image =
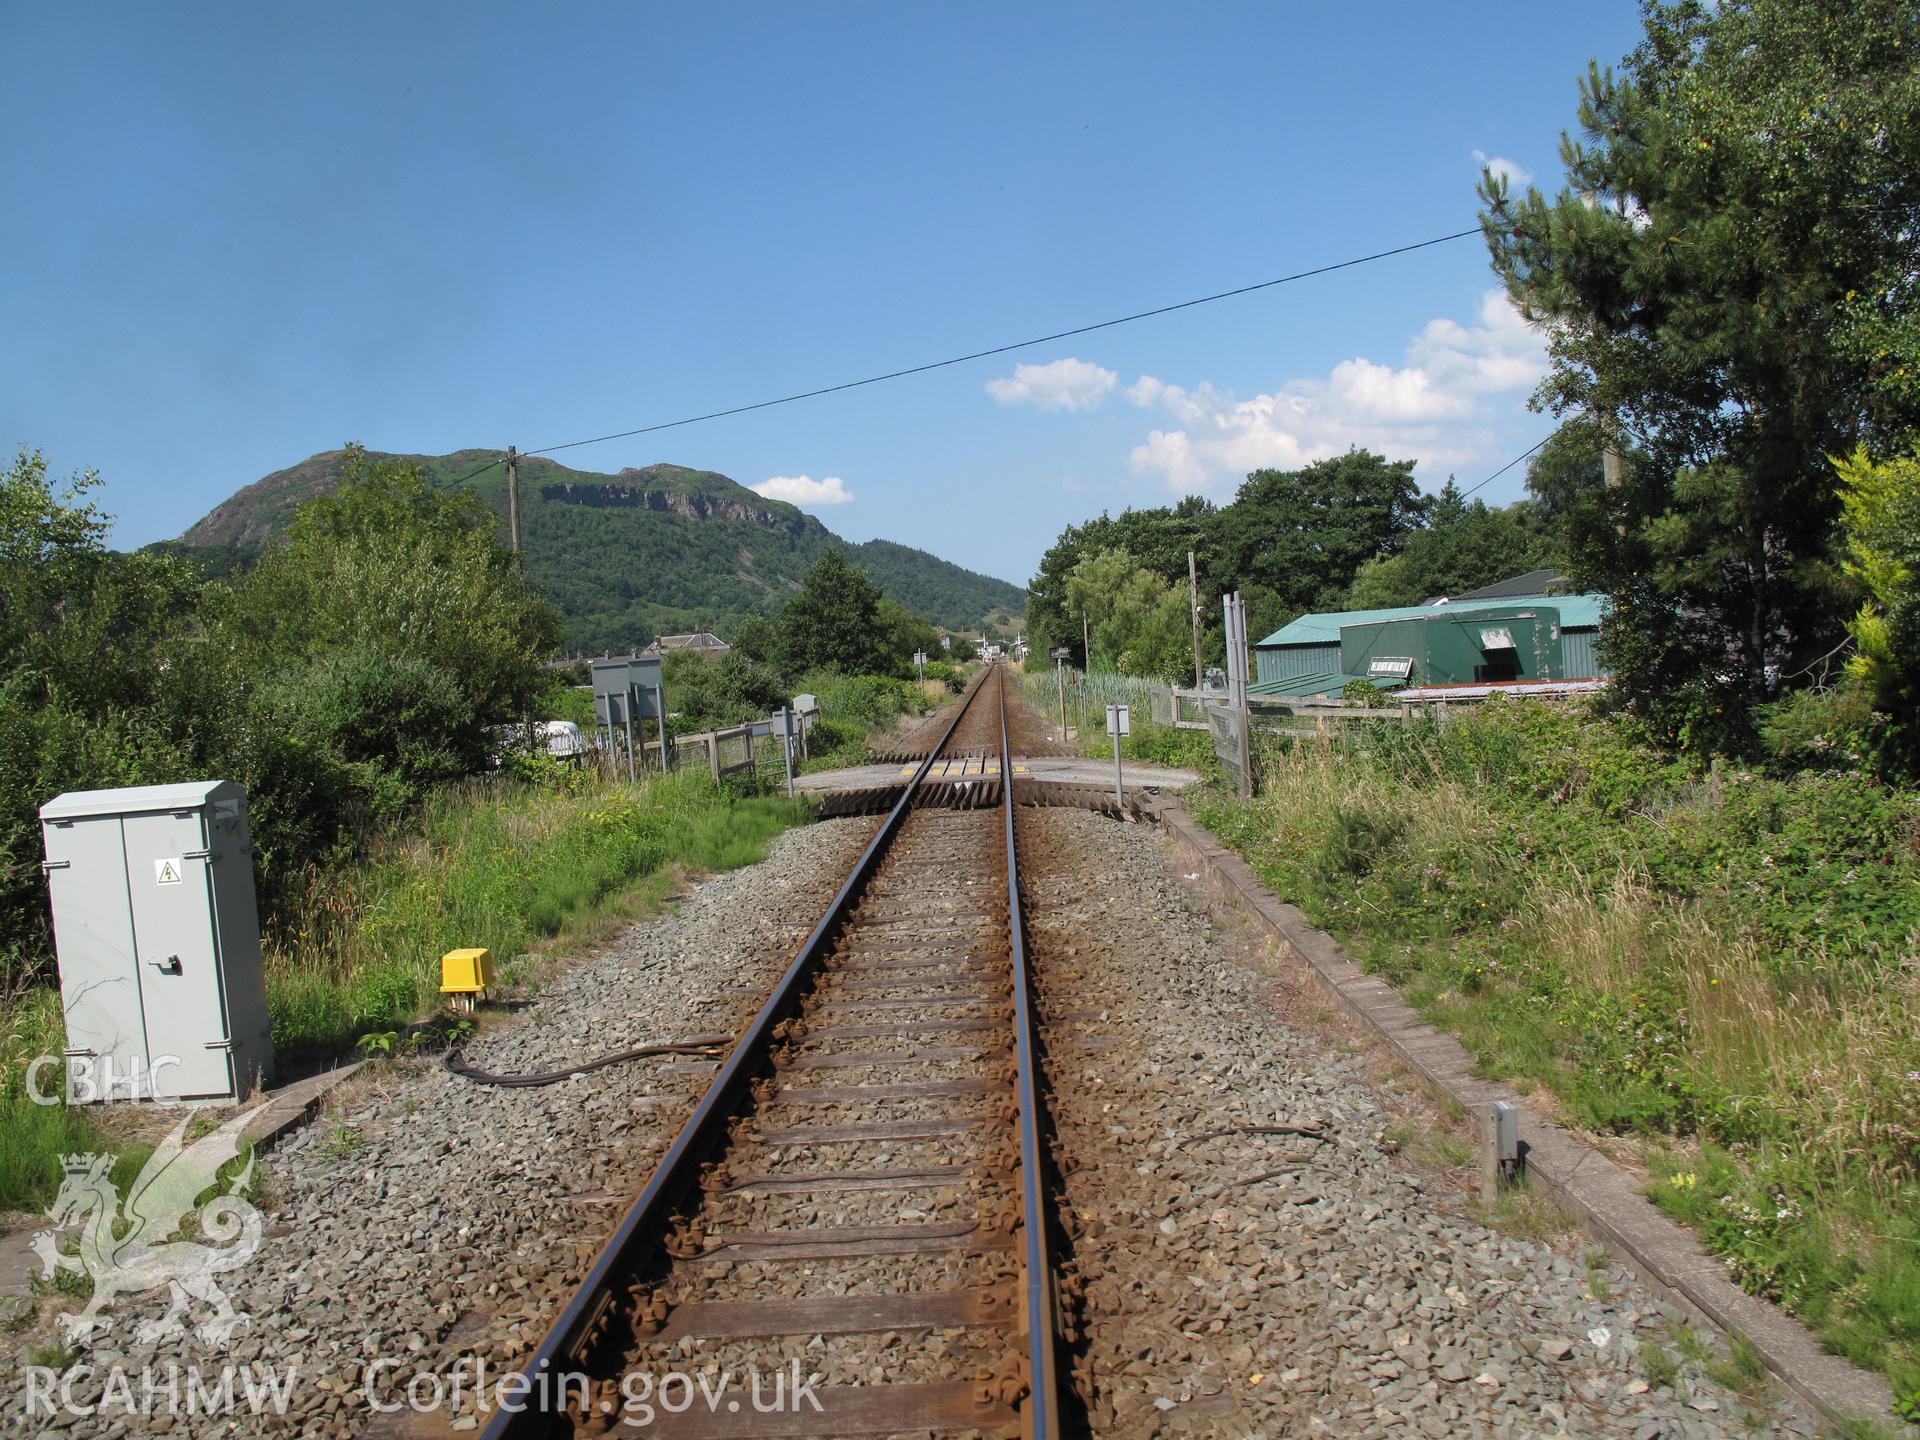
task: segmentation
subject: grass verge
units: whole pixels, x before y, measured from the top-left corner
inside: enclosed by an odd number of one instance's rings
[[[814,693],[820,705],[821,716],[810,729],[808,759],[797,766],[797,773],[810,773],[869,763],[867,740],[876,732],[895,726],[903,716],[920,716],[948,701],[956,692],[946,679],[922,683],[885,676],[848,676],[821,670],[808,673],[800,683],[802,693]],[[960,673],[942,666],[942,672]]]
[[[486,946],[509,984],[515,977],[515,958],[596,916],[613,900],[674,866],[696,872],[724,871],[760,860],[771,838],[805,816],[799,804],[765,796],[728,799],[699,772],[684,771],[629,786],[581,777],[560,786],[468,785],[446,790],[429,802],[414,830],[341,875],[313,875],[266,948],[268,994],[277,1054],[342,1050],[359,1034],[404,1023],[438,1004],[438,956],[457,946]]]
[[[1908,1419],[1920,1414],[1920,971],[1920,797],[1844,771],[1779,775],[1698,767],[1655,752],[1621,724],[1566,706],[1493,702],[1445,727],[1362,724],[1322,741],[1261,740],[1261,795],[1246,805],[1215,788],[1191,798],[1196,817],[1245,856],[1265,881],[1470,1048],[1483,1071],[1550,1094],[1576,1124],[1633,1139],[1651,1163],[1650,1195],[1668,1212],[1695,1225],[1742,1286],[1801,1315],[1831,1349],[1888,1375]]]

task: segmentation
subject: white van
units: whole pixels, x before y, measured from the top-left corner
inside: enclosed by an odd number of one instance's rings
[[[549,756],[564,759],[576,759],[585,754],[591,747],[577,723],[563,720],[548,720],[537,723],[536,736]]]

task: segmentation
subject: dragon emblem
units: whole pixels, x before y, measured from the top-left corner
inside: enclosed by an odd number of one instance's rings
[[[259,1211],[242,1194],[253,1172],[252,1158],[226,1188],[199,1205],[199,1197],[215,1185],[221,1168],[240,1154],[243,1130],[258,1108],[241,1113],[190,1145],[185,1138],[190,1117],[183,1118],[145,1163],[123,1200],[111,1178],[112,1155],[82,1154],[63,1157],[64,1181],[48,1214],[54,1225],[34,1236],[33,1247],[49,1280],[59,1271],[79,1271],[92,1279],[92,1294],[85,1310],[59,1319],[69,1343],[91,1343],[112,1325],[102,1310],[122,1297],[168,1287],[171,1301],[165,1315],[138,1328],[137,1338],[142,1344],[180,1334],[196,1301],[209,1312],[194,1328],[203,1343],[223,1349],[250,1317],[235,1309],[216,1278],[247,1263],[261,1246],[262,1225]],[[56,1246],[57,1232],[80,1225],[78,1255],[61,1254]],[[172,1238],[197,1209],[198,1230],[211,1244]]]

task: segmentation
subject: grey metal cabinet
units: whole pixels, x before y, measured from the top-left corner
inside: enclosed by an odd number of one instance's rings
[[[230,781],[211,781],[64,794],[40,809],[65,1014],[71,1097],[79,1100],[240,1098],[273,1081],[273,1066],[244,790]]]

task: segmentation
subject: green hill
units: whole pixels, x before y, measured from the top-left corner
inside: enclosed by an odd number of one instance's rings
[[[777,609],[822,551],[837,545],[899,603],[949,629],[1006,631],[1018,624],[1026,600],[1023,588],[958,567],[922,550],[880,540],[851,545],[791,504],[762,497],[722,475],[663,463],[607,474],[572,470],[540,456],[520,460],[520,523],[525,570],[545,588],[566,619],[568,646],[581,653],[620,652],[643,645],[657,634],[712,628],[723,635],[739,616]],[[341,452],[330,450],[244,487],[164,548],[196,558],[214,575],[245,568],[287,523],[296,507],[336,483]],[[422,465],[435,483],[452,484],[503,452],[467,449],[443,456],[403,456]],[[493,464],[469,483],[506,525],[505,467]]]

